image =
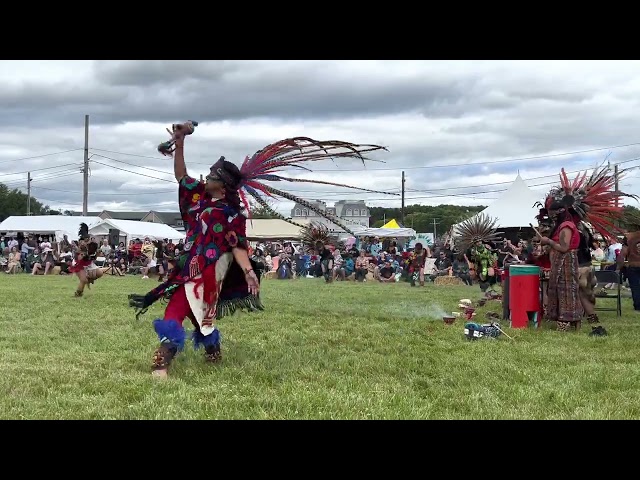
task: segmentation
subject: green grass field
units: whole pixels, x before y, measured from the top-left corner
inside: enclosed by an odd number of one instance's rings
[[[560,334],[545,324],[541,330],[504,330],[513,340],[504,337],[468,342],[463,335],[463,320],[445,327],[439,312],[456,310],[459,298],[480,299],[479,287],[438,287],[410,288],[407,283],[393,284],[338,282],[327,286],[322,279],[266,280],[261,291],[267,310],[256,314],[239,313],[221,322],[224,361],[218,366],[205,364],[201,351],[194,351],[189,343],[172,367],[169,380],[161,381],[150,376],[150,358],[158,342],[150,322],[164,311],[159,302],[139,321],[127,304],[128,293],[145,293],[157,283],[137,277],[104,277],[79,299],[72,297],[78,281],[71,277],[0,276],[2,299],[0,341],[0,419],[567,419],[640,418],[640,368],[640,317],[633,312],[629,298],[624,300],[622,319],[609,312],[601,315],[610,334],[607,338],[589,338],[587,325],[578,333]],[[490,302],[478,311],[478,319],[484,322],[487,310],[500,311],[500,302]]]

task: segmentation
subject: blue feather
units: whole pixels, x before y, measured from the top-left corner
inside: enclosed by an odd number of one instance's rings
[[[254,195],[259,195],[257,191],[252,187],[245,185],[243,187],[249,194],[253,196]]]
[[[194,330],[192,334],[192,340],[194,349],[198,349],[202,346],[212,346],[220,344],[221,336],[219,330],[216,328],[210,335],[204,336],[198,329]]]
[[[154,328],[162,344],[163,343],[171,343],[180,350],[183,350],[185,342],[186,334],[184,329],[178,320],[170,320],[156,319],[153,323]]]

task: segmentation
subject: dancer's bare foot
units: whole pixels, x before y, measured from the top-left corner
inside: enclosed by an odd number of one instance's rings
[[[158,369],[152,371],[152,376],[156,378],[163,379],[169,378],[168,377],[168,373],[167,369]]]

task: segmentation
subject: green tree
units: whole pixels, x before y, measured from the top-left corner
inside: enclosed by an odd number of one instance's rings
[[[17,189],[10,190],[5,184],[0,184],[0,222],[11,216],[27,215],[28,196]],[[31,215],[40,215],[49,210],[49,207],[42,204],[33,197],[31,197],[30,206]]]
[[[269,208],[266,208],[258,203],[253,199],[250,201],[251,207],[252,217],[258,219],[276,219],[279,217],[268,209],[274,210],[273,205],[273,201],[265,200],[265,201]]]
[[[439,237],[450,230],[451,226],[464,220],[487,208],[484,206],[466,206],[448,205],[444,204],[439,206],[410,205],[405,207],[405,215],[404,226],[411,228],[420,233],[434,233],[434,219],[435,221],[435,234]],[[371,217],[371,224],[376,228],[382,226],[384,222],[394,218],[400,223],[401,221],[401,210],[397,208],[370,207]]]
[[[640,229],[640,209],[629,205],[625,205],[623,215],[619,223],[622,230],[635,231]]]

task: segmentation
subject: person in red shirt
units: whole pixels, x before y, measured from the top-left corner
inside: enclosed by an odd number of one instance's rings
[[[589,242],[584,242],[581,230],[586,225],[590,225],[605,238],[615,238],[617,228],[614,222],[623,216],[622,198],[628,195],[615,188],[624,171],[612,172],[609,165],[594,169],[590,177],[585,174],[579,175],[572,181],[568,178],[564,169],[561,170],[559,187],[555,187],[547,196],[538,218],[539,223],[551,225],[549,237],[537,230],[537,239],[543,245],[549,247],[549,258],[551,266],[548,290],[548,318],[557,323],[558,331],[567,331],[571,327],[579,329],[585,310],[580,284],[580,271],[581,257],[585,257],[582,245],[586,243],[588,249]],[[604,336],[608,333],[600,323],[596,313],[587,311],[587,320],[593,325],[589,336]]]

